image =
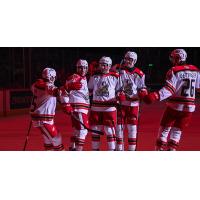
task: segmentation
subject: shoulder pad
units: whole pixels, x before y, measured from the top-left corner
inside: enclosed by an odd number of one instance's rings
[[[144,74],[140,69],[135,67],[135,68],[132,73],[136,73],[137,74],[141,77],[145,76],[144,75]]]
[[[178,72],[187,70],[192,71],[199,71],[199,70],[196,66],[192,65],[180,65],[182,66],[178,66],[172,67],[173,72],[176,73]]]
[[[43,89],[41,90],[45,89],[45,88],[47,84],[43,79],[38,79],[34,84],[35,87],[39,89]]]

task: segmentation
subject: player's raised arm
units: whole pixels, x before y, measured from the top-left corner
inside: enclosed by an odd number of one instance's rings
[[[33,95],[34,95],[33,101],[30,114],[31,114],[32,122],[33,126],[39,129],[40,130],[43,137],[45,150],[63,150],[64,148],[63,144],[62,143],[62,138],[60,133],[57,129],[54,123],[55,112],[56,106],[56,99],[59,95],[59,88],[57,88],[54,84],[54,82],[56,78],[56,72],[54,69],[50,68],[45,68],[42,73],[42,78],[36,81],[32,86]]]
[[[174,74],[173,68],[169,70],[166,75],[165,84],[160,90],[149,93],[148,95],[143,98],[144,102],[148,104],[150,104],[157,101],[161,101],[168,98],[174,94],[176,89],[177,79],[175,75]]]

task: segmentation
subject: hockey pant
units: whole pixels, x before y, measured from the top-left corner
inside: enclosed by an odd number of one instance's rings
[[[38,127],[36,128],[39,128],[42,134],[44,141],[44,146],[45,150],[53,150],[57,151],[64,150],[64,147],[62,143],[62,139],[61,135],[58,131],[54,124],[50,125],[52,124],[44,124],[46,123],[42,124]]]
[[[107,140],[108,150],[111,151],[115,150],[116,147],[115,142],[115,133],[116,115],[116,111],[103,112],[91,111],[90,120],[91,118],[91,127],[93,130],[97,130],[104,131],[105,135],[106,133]],[[99,150],[100,148],[100,135],[93,133],[92,134],[92,150]]]
[[[72,117],[71,119],[72,121],[72,125],[74,129],[74,131],[70,139],[70,150],[82,151],[85,143],[85,139],[87,135],[88,131],[76,120]],[[84,113],[78,112],[74,112],[73,114],[79,121],[83,123],[88,127],[88,115]]]
[[[136,150],[137,134],[138,115],[139,110],[139,106],[132,106],[134,107],[128,106],[120,106],[122,107],[118,109],[117,113],[117,117],[116,136],[117,143],[116,147],[116,150],[120,151],[124,150],[124,134],[125,128],[127,128],[128,134],[128,150],[130,151],[134,151]]]
[[[168,150],[175,151],[177,148],[179,144],[183,130],[188,126],[191,119],[192,113],[189,112],[177,111],[168,107],[167,108],[164,113],[161,122],[156,143],[156,150]],[[169,135],[169,140],[168,138]]]

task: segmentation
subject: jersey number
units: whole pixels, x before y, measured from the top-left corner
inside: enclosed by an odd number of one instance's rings
[[[181,94],[181,96],[186,97],[191,96],[189,97],[193,97],[194,96],[195,86],[194,87],[195,80],[193,79],[189,80],[191,79],[183,79],[184,83],[182,87]]]

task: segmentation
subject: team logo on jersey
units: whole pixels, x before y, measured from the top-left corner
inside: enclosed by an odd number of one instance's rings
[[[102,96],[106,97],[109,97],[109,90],[108,89],[109,85],[107,84],[105,84],[107,83],[103,81],[102,83],[97,85],[98,88],[96,92],[96,96],[99,96],[104,97]]]
[[[129,95],[129,96],[133,94],[133,88],[132,90],[133,84],[130,80],[125,80],[124,85],[124,90],[125,94]]]

